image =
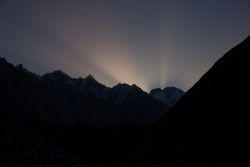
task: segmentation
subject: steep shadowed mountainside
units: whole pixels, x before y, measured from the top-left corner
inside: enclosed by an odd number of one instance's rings
[[[250,36],[241,43],[232,49],[216,62],[212,68],[196,83],[164,117],[157,125],[158,127],[163,128],[162,132],[167,136],[168,140],[173,146],[179,157],[184,157],[193,166],[217,166],[238,165],[248,162],[250,155],[250,105],[249,101],[250,89],[250,63],[249,59],[250,53]]]

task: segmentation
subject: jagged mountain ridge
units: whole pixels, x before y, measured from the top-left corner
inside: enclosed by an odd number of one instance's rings
[[[53,72],[45,74],[41,76],[41,80],[48,84],[50,86],[58,87],[62,87],[69,86],[81,91],[90,93],[95,96],[104,100],[106,100],[115,104],[121,104],[123,103],[123,99],[125,99],[128,92],[134,89],[138,91],[143,92],[143,90],[136,85],[134,83],[133,85],[123,84],[120,83],[111,88],[104,85],[99,82],[90,74],[85,78],[72,78],[61,70],[57,70]],[[184,93],[183,91],[177,88],[173,87],[168,87],[162,90],[158,88],[151,90],[150,95],[155,99],[159,101],[163,102],[170,108],[177,102]]]
[[[37,119],[54,123],[80,123],[92,125],[109,126],[120,124],[127,125],[127,124],[138,125],[150,125],[160,118],[164,113],[168,111],[168,107],[162,103],[154,99],[135,85],[131,86],[123,84],[118,85],[113,88],[108,88],[98,82],[91,75],[85,78],[73,79],[63,72],[61,71],[56,71],[52,73],[39,76],[29,72],[23,68],[16,67],[9,63],[7,63],[5,59],[0,59],[0,75],[1,79],[0,88],[0,102],[4,109],[1,113],[5,118],[12,118],[18,120],[33,120]],[[105,94],[105,96],[101,96],[101,92]]]
[[[57,70],[51,73],[47,73],[41,76],[41,81],[42,81],[47,84],[51,87],[72,87],[83,92],[90,93],[100,98],[103,98],[102,93],[103,95],[104,90],[108,88],[104,85],[100,83],[90,74],[85,78],[80,78],[82,77],[77,78],[73,78],[68,75],[61,70]]]
[[[92,94],[93,95],[97,97],[110,102],[114,104],[122,104],[128,93],[133,89],[134,89],[140,92],[144,92],[144,91],[134,84],[133,85],[123,84],[120,83],[111,88],[104,85],[99,82],[90,74],[85,78],[80,78],[82,77],[76,78],[72,78],[61,70],[57,70],[53,72],[45,74],[41,76],[41,80],[46,84],[51,87],[71,87],[83,92]]]
[[[75,123],[95,123],[93,124],[101,123],[99,124],[105,123],[100,119],[98,119],[97,115],[101,114],[107,110],[111,110],[109,105],[97,98],[90,94],[80,92],[69,87],[60,87],[52,88],[48,86],[41,81],[39,76],[29,72],[25,69],[16,67],[9,63],[7,63],[5,59],[0,59],[0,75],[1,79],[0,86],[0,101],[2,108],[0,113],[2,119],[8,119],[21,121],[30,120],[40,120],[48,122],[57,123],[64,123],[68,124]],[[90,110],[96,111],[89,114]]]

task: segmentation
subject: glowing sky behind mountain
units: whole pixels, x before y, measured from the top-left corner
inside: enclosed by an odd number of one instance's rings
[[[156,87],[175,86],[185,90],[191,87],[211,66],[223,54],[250,34],[250,0],[244,0],[181,0],[74,0],[0,0],[0,56],[15,64],[22,63],[26,68],[39,74],[43,74],[57,69],[61,69],[73,77],[84,76],[90,73],[98,80],[108,86],[113,86],[119,82],[131,84],[135,83],[146,91]]]

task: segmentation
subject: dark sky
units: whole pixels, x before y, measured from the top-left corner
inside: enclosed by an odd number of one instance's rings
[[[250,0],[124,0],[0,0],[0,56],[15,64],[21,63],[30,70],[39,74],[43,74],[57,69],[61,69],[70,75],[76,77],[83,77],[91,73],[98,80],[108,86],[113,86],[119,82],[131,84],[135,83],[146,91],[156,87],[176,86],[186,91],[210,68],[212,64],[226,52],[250,34]]]

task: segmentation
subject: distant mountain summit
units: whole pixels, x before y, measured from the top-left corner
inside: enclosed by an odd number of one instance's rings
[[[90,73],[86,78],[89,80],[98,82]]]
[[[40,77],[42,78],[39,78],[44,82],[45,82],[49,85],[47,86],[54,87],[62,87],[62,88],[66,86],[67,85],[73,85],[73,79],[68,75],[61,70],[57,70],[51,73],[47,73]]]
[[[82,78],[74,79],[74,83],[73,87],[75,87],[77,89],[81,91],[90,93],[100,98],[102,98],[102,94],[105,89],[107,89],[107,87],[99,82],[90,74],[85,78]]]
[[[171,107],[183,96],[185,92],[177,88],[173,87],[167,87],[164,89],[157,88],[152,90],[151,89],[150,95],[156,99],[163,102],[170,107]]]
[[[122,84],[120,83],[118,84],[112,88],[111,88],[107,91],[105,97],[106,95],[106,98],[110,100],[112,103],[117,104],[123,104],[130,95],[133,94],[133,95],[137,93],[141,93],[145,94],[145,92],[138,87],[134,84],[135,85]]]

